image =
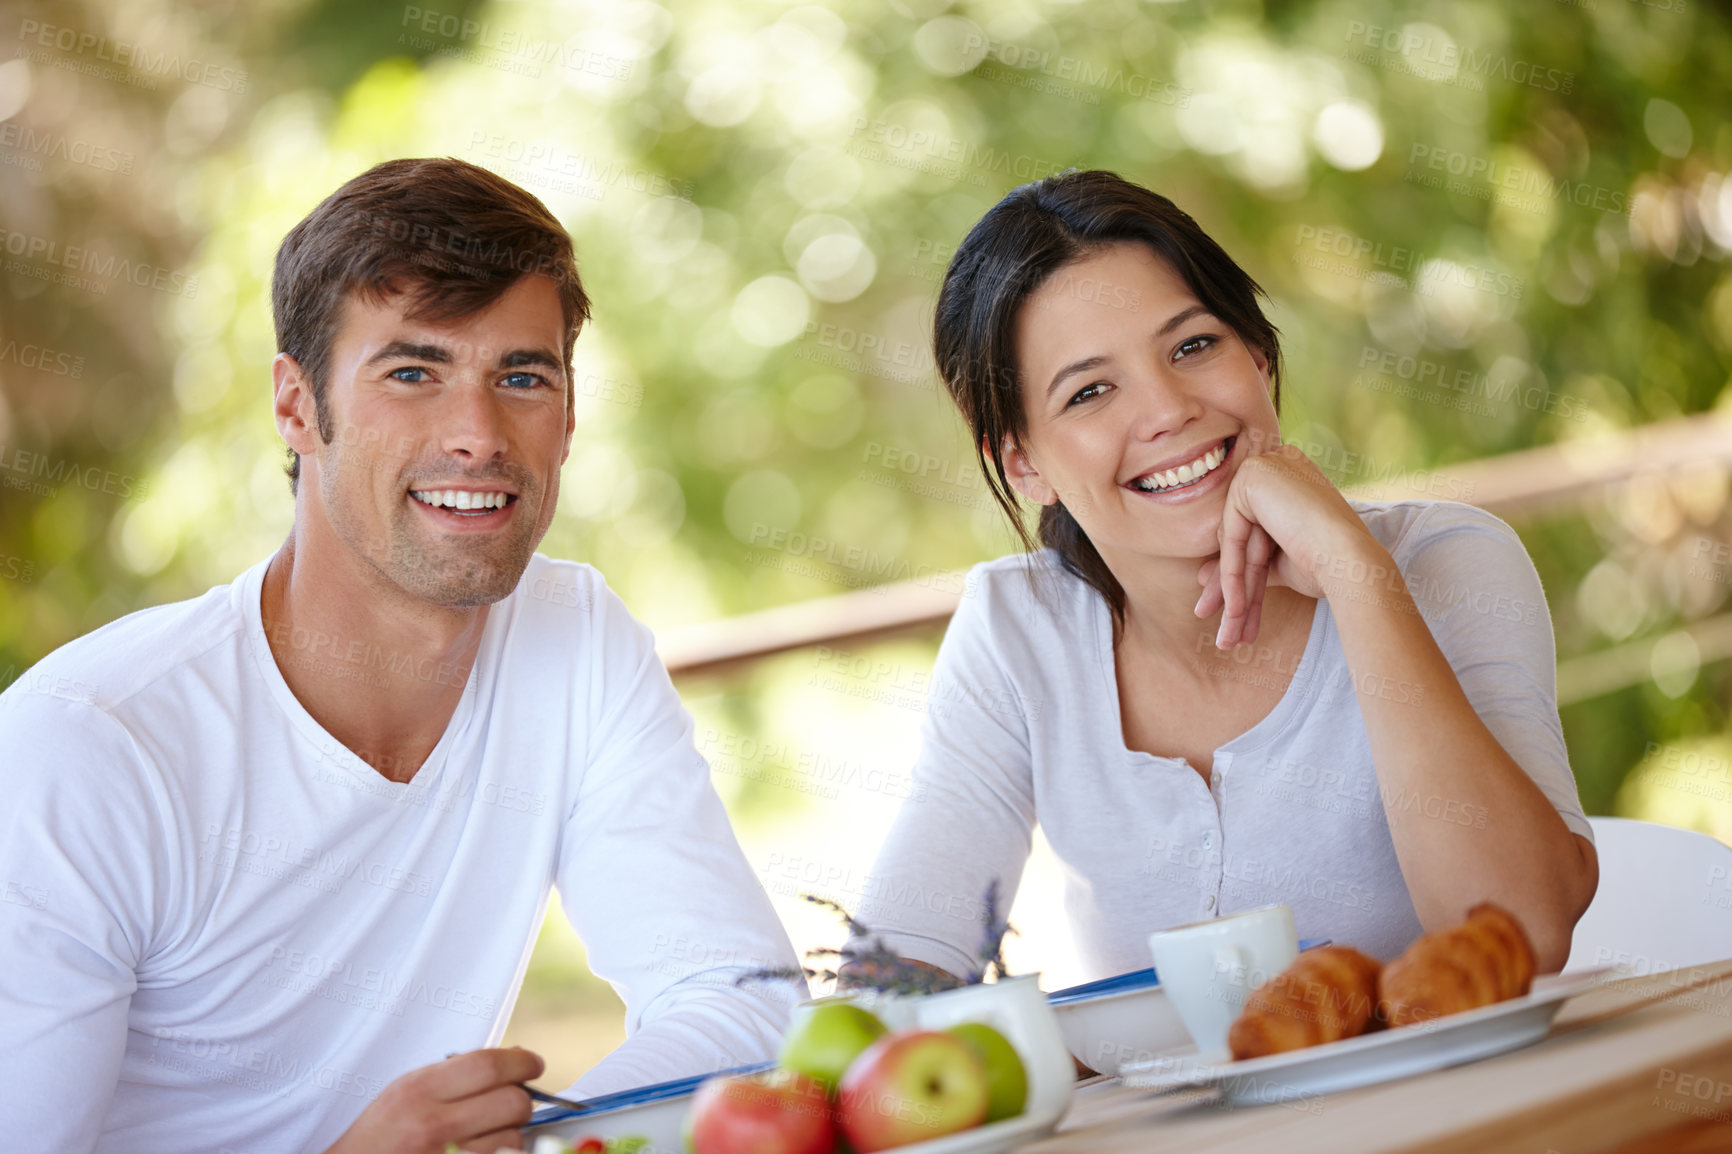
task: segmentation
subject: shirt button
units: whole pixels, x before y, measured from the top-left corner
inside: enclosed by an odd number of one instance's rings
[[[1202,839],[1202,847],[1205,849],[1210,849],[1213,845],[1213,835],[1206,833]]]
[[[1215,905],[1215,899],[1213,895],[1210,895],[1205,898],[1205,909],[1212,910]]]

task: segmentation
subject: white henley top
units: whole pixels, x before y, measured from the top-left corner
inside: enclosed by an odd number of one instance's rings
[[[1398,955],[1421,931],[1392,843],[1385,807],[1482,829],[1487,815],[1477,806],[1421,789],[1405,796],[1380,789],[1353,681],[1327,600],[1318,601],[1307,645],[1293,668],[1274,671],[1257,645],[1238,650],[1229,675],[1248,678],[1293,675],[1285,694],[1263,720],[1216,750],[1208,783],[1186,761],[1129,750],[1123,739],[1108,607],[1102,597],[1043,551],[977,565],[935,661],[912,797],[904,802],[873,868],[858,916],[902,955],[960,973],[973,966],[981,936],[981,899],[993,878],[1001,879],[1001,909],[1009,909],[1038,822],[1063,869],[1066,906],[1079,960],[1091,978],[1147,967],[1149,932],[1277,902],[1293,907],[1300,937],[1328,937],[1386,960]],[[1567,759],[1556,703],[1554,641],[1540,580],[1515,532],[1488,512],[1454,502],[1351,502],[1394,561],[1477,713],[1575,832],[1592,840]],[[1420,704],[1425,688],[1383,679],[1357,688]]]

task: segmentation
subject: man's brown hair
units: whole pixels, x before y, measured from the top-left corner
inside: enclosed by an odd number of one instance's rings
[[[572,403],[572,353],[579,330],[590,314],[590,303],[579,280],[572,243],[561,224],[536,197],[486,169],[452,158],[411,158],[383,162],[345,183],[291,230],[278,250],[272,284],[272,303],[278,350],[293,357],[311,382],[320,438],[329,444],[334,434],[327,402],[331,348],[341,321],[344,300],[352,293],[375,305],[399,293],[407,294],[409,319],[437,323],[464,318],[489,307],[526,274],[546,275],[558,288],[565,325],[564,354],[568,411]],[[292,492],[298,483],[300,459],[291,449],[288,471]]]

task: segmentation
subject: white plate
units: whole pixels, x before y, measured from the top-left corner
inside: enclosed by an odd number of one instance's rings
[[[1536,979],[1528,995],[1421,1023],[1265,1057],[1217,1064],[1201,1063],[1190,1053],[1172,1053],[1124,1065],[1119,1073],[1126,1086],[1148,1089],[1191,1087],[1220,1089],[1229,1101],[1251,1103],[1287,1102],[1452,1066],[1520,1048],[1544,1038],[1564,1000],[1590,990],[1615,971],[1611,966]]]

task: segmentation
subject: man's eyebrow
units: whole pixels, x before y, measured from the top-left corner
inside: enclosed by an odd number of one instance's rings
[[[447,364],[453,363],[454,358],[450,351],[440,345],[419,343],[406,340],[395,340],[385,345],[365,362],[366,367],[393,360],[418,360],[432,363]]]
[[[555,370],[563,370],[563,362],[551,351],[545,348],[526,348],[511,351],[502,355],[499,361],[499,368],[515,368],[529,366],[543,367]]]
[[[414,360],[440,364],[454,364],[457,359],[450,349],[438,344],[416,342],[408,340],[395,340],[385,345],[366,361],[367,368],[382,363],[401,360]],[[531,366],[563,371],[563,363],[555,353],[544,347],[515,349],[500,355],[497,367],[503,369]]]

